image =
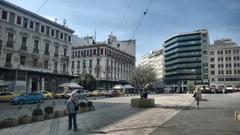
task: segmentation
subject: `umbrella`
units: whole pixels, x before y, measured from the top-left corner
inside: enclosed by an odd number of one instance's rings
[[[127,89],[133,89],[134,87],[132,85],[128,84],[129,85],[125,85],[124,88]]]
[[[121,85],[116,85],[111,89],[122,89],[125,88]]]
[[[64,87],[77,88],[84,88],[76,83],[64,83],[59,86],[60,87]]]

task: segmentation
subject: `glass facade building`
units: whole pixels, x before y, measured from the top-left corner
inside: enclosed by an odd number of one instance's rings
[[[189,33],[185,33],[176,35],[169,38],[164,42],[164,54],[165,76],[165,84],[170,85],[188,84],[186,83],[189,81],[193,81],[196,86],[198,84],[205,85],[209,83],[208,78],[208,48],[209,44],[208,31],[206,30],[199,30]]]

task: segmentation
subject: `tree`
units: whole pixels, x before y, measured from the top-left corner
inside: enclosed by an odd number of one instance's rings
[[[96,87],[96,79],[90,74],[79,74],[77,78],[76,77],[76,82],[80,85],[84,87],[85,89],[90,90],[94,90]]]
[[[138,92],[139,90],[140,92],[140,98],[143,98],[143,94],[145,91],[146,93],[149,87],[150,87],[151,83],[156,81],[156,72],[155,74],[154,69],[150,66],[138,66],[135,70],[130,78],[130,83],[134,85]]]
[[[187,88],[189,93],[192,93],[194,89],[194,82],[192,81],[187,81]]]

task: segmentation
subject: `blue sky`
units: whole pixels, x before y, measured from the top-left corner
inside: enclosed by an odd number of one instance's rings
[[[172,35],[183,32],[189,32],[195,30],[204,28],[209,30],[210,37],[210,41],[212,44],[214,40],[222,38],[231,38],[240,45],[240,0],[152,0],[152,2],[147,13],[142,22],[133,39],[136,39],[137,47],[136,52],[137,62],[141,56],[153,50],[162,48],[162,44],[166,38]],[[58,18],[58,22],[61,23],[64,18],[66,18],[68,27],[75,30],[75,34],[81,37],[88,35],[93,35],[95,29],[97,34],[97,41],[102,41],[106,40],[109,33],[112,32],[118,37],[118,40],[129,40],[133,34],[133,32],[145,10],[150,0],[48,0],[38,13],[38,14],[51,19]],[[21,7],[31,11],[36,12],[45,0],[6,0]],[[118,26],[131,1],[132,3],[119,29]]]

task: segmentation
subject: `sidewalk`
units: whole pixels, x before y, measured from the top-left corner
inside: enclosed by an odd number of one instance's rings
[[[187,106],[192,103],[193,99],[191,95],[179,94],[172,94],[170,95],[159,95],[153,96],[158,107],[146,109],[142,108],[134,108],[130,107],[130,99],[134,97],[127,97],[113,98],[97,100],[95,103],[96,105],[100,104],[106,106],[108,106],[103,109],[99,108],[96,111],[79,114],[77,115],[78,127],[79,127],[77,132],[67,130],[67,117],[58,118],[58,119],[47,120],[26,125],[22,125],[15,127],[3,129],[0,130],[0,134],[13,135],[66,135],[89,134],[125,134],[133,134],[144,135],[152,132],[164,123],[170,119]]]
[[[240,135],[240,121],[238,120],[239,121],[234,120],[234,111],[236,110],[240,110],[240,95],[238,94],[217,94],[215,95],[207,95],[203,96],[209,101],[200,102],[200,110],[196,109],[184,110],[179,113],[174,117],[164,124],[159,127],[155,131],[150,134],[153,135]],[[195,106],[195,104],[191,105]]]

